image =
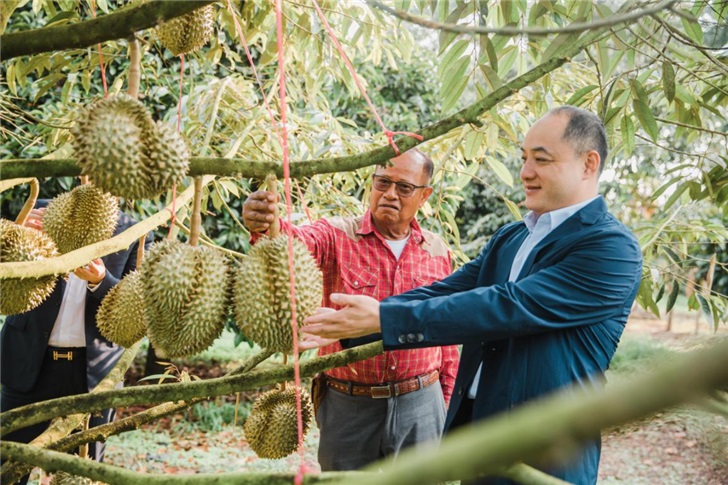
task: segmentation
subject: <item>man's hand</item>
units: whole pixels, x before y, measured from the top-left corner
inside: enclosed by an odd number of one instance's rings
[[[300,329],[301,335],[301,349],[307,349],[314,348],[331,343],[335,340],[346,338],[354,338],[381,332],[379,313],[379,302],[375,299],[367,296],[339,294],[331,294],[331,300],[334,304],[345,306],[342,310],[335,311],[324,309],[304,320],[305,326]]]
[[[103,262],[99,257],[86,265],[75,270],[74,273],[78,278],[84,280],[93,285],[97,285],[104,279],[106,272],[105,266]]]
[[[32,209],[28,217],[23,225],[30,228],[38,230],[42,232],[43,230],[43,224],[42,219],[46,208],[36,208],[36,209]]]
[[[269,229],[270,225],[274,219],[274,215],[277,214],[277,202],[281,197],[270,192],[260,190],[251,194],[246,200],[243,205],[243,223],[251,232],[264,232]]]

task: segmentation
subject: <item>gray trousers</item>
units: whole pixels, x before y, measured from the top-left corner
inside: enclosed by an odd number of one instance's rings
[[[387,456],[396,456],[403,448],[426,443],[431,446],[439,442],[442,435],[446,414],[446,409],[440,383],[436,382],[428,387],[396,397],[383,399],[350,395],[328,388],[316,416],[320,431],[318,458],[322,471],[336,471],[355,470]]]

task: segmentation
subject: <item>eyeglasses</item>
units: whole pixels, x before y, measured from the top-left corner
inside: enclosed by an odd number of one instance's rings
[[[374,174],[372,175],[373,181],[373,188],[378,191],[386,192],[394,182],[396,192],[400,197],[405,198],[412,196],[415,190],[429,187],[429,185],[420,185],[420,186],[404,182],[395,182],[383,176]]]

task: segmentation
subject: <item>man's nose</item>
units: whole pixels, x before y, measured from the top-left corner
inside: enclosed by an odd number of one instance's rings
[[[399,197],[396,190],[396,185],[393,181],[384,193],[384,196],[390,198],[397,198]]]
[[[535,175],[535,173],[530,162],[527,159],[523,164],[520,170],[520,176],[521,180],[525,180],[533,178]]]

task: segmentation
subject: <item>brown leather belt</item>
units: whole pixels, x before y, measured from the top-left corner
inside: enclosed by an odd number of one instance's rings
[[[354,396],[365,396],[373,398],[388,398],[401,395],[427,387],[438,381],[439,377],[439,373],[436,369],[435,371],[402,381],[372,385],[368,385],[335,379],[327,375],[326,380],[327,386],[337,391]]]

